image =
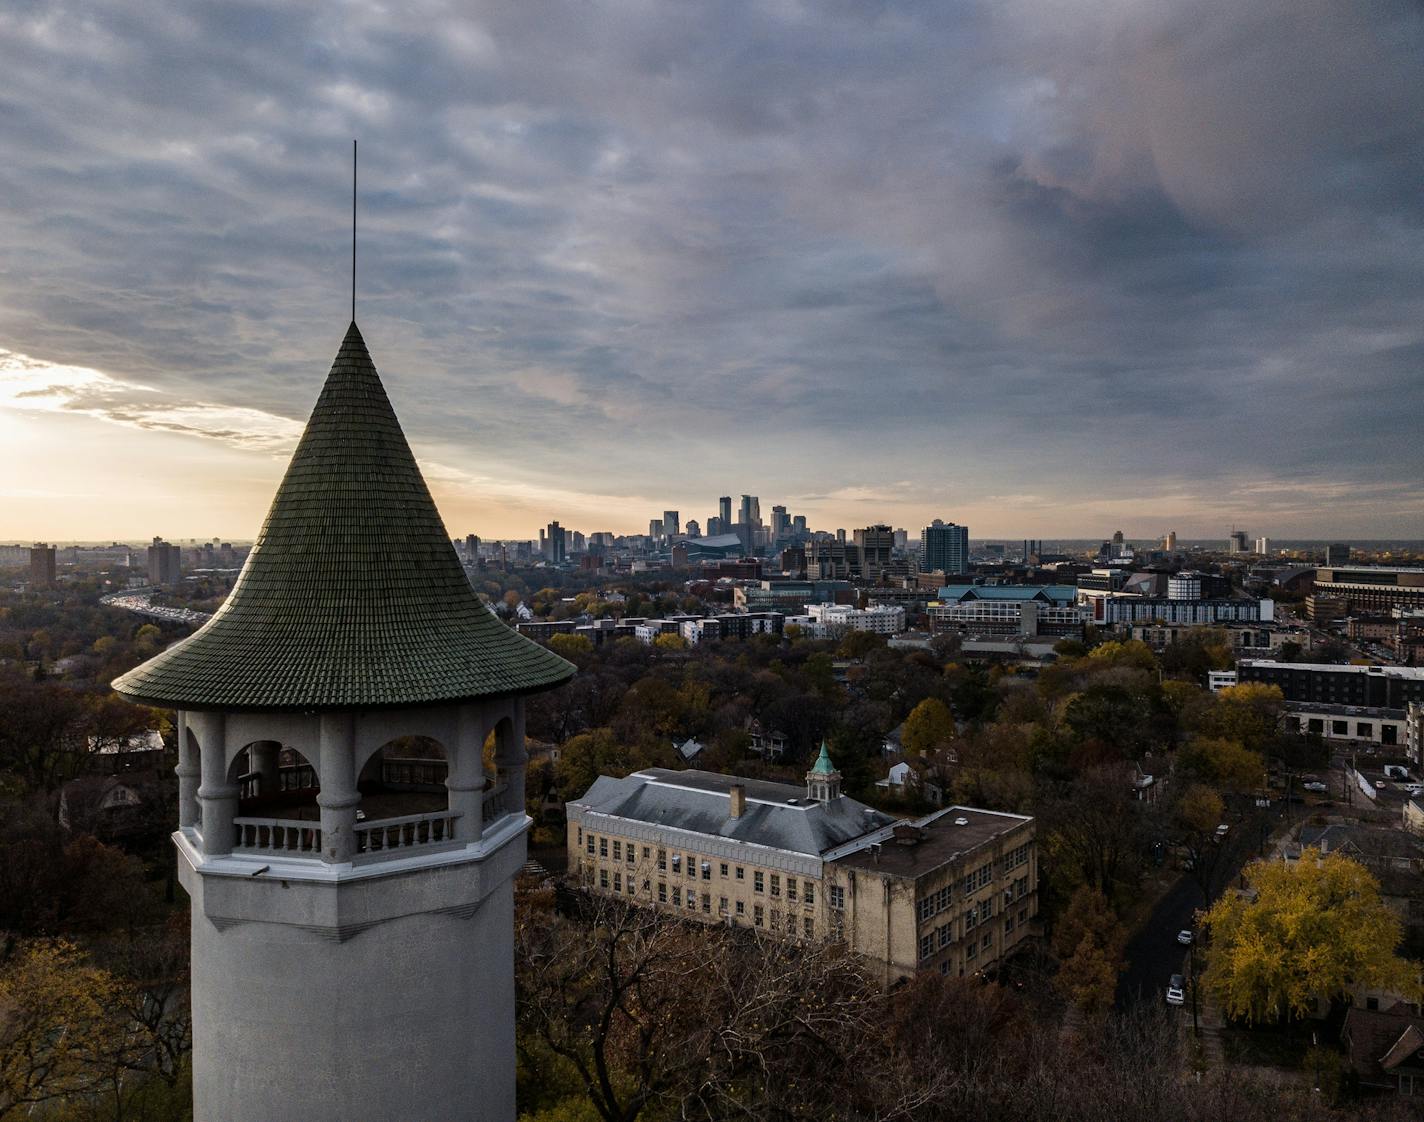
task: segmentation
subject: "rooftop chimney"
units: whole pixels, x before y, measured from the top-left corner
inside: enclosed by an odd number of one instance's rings
[[[746,795],[744,785],[736,782],[730,789],[730,817],[737,818],[742,816],[745,810]]]

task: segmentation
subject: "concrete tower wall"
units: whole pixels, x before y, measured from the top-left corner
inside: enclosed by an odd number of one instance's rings
[[[252,1122],[432,1119],[510,1120],[515,1116],[514,987],[512,951],[513,878],[526,857],[522,821],[494,854],[481,863],[460,862],[341,883],[297,883],[283,878],[198,874],[188,860],[180,863],[183,883],[193,897],[192,989],[195,1122]]]

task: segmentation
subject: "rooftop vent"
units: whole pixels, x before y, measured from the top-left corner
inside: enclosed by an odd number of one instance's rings
[[[954,825],[959,826],[967,826],[969,823],[968,817],[961,816],[954,818]]]
[[[800,801],[798,798],[789,798],[785,800],[788,805],[799,805]]]

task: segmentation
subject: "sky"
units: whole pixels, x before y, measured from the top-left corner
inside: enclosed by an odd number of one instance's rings
[[[1223,536],[1232,525],[1277,537],[1424,538],[1424,8],[1364,0],[994,0],[978,3],[621,0],[153,5],[132,0],[7,0],[0,24],[0,540],[254,536],[350,318],[350,140],[361,139],[358,321],[452,535],[531,537],[551,518],[579,530],[641,531],[666,508],[705,523],[721,494],[755,493],[822,528],[958,520],[976,537]]]

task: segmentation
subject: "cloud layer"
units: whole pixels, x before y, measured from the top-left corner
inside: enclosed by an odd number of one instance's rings
[[[143,390],[66,406],[98,420],[263,444],[259,414],[290,424],[310,408],[347,316],[349,137],[362,137],[361,324],[412,440],[444,468],[431,479],[452,530],[524,536],[550,517],[584,529],[635,529],[667,505],[704,520],[719,494],[750,491],[808,513],[816,526],[957,517],[979,535],[1138,533],[1219,534],[1232,520],[1275,535],[1424,536],[1416,429],[1424,398],[1424,81],[1424,22],[1416,5],[1302,0],[1138,2],[561,4],[222,4],[158,16],[143,4],[12,3],[1,13],[0,346]],[[251,525],[220,528],[232,537],[252,533],[279,463],[252,468]]]

